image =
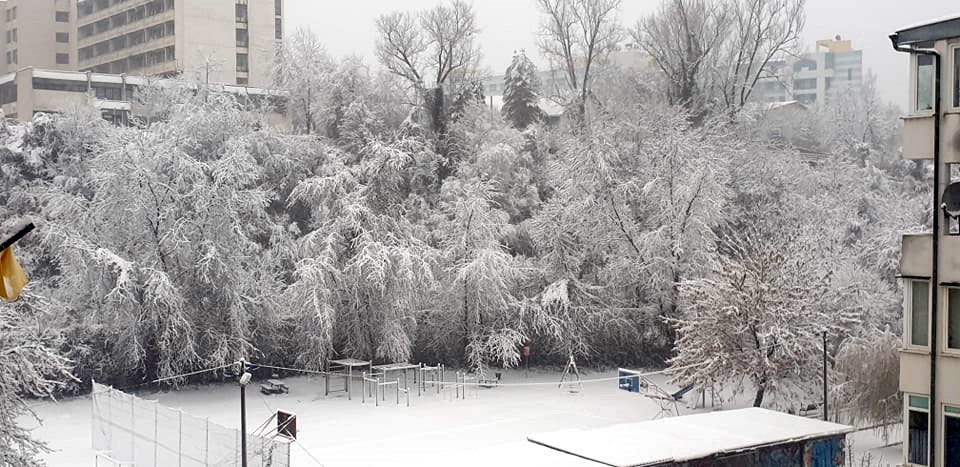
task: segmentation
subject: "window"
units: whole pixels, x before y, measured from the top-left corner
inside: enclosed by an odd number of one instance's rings
[[[933,57],[928,55],[916,55],[917,63],[916,80],[916,105],[915,110],[920,111],[927,111],[933,109],[934,90],[934,81],[935,67]]]
[[[236,4],[236,22],[246,23],[248,18],[247,4]]]
[[[282,14],[282,0],[275,0],[275,16],[281,16]]]
[[[59,32],[57,33],[56,34],[56,42],[61,43],[69,43],[69,33],[65,33]]]
[[[18,64],[18,52],[17,50],[13,50],[12,53],[13,64]]]
[[[275,38],[279,40],[283,38],[282,27],[282,18],[277,17],[276,19],[275,17]]]
[[[953,350],[960,350],[960,288],[948,288],[946,325],[947,331],[947,335],[946,348]]]
[[[15,27],[12,31],[12,40],[13,42],[17,42],[18,40],[18,29],[16,28]]]
[[[248,47],[249,43],[248,31],[245,29],[236,29],[236,47]]]
[[[953,48],[953,62],[954,66],[953,77],[953,107],[960,108],[960,47]]]
[[[853,69],[851,68],[849,69],[847,69],[847,79],[848,81],[852,81],[853,79]]]
[[[944,465],[949,467],[956,466],[960,466],[960,407],[944,406],[944,444],[945,448],[944,457]]]
[[[17,7],[14,7],[10,10],[12,11],[11,20],[16,20],[17,18]]]
[[[7,51],[6,54],[6,63],[9,64],[7,65],[12,64],[12,53],[11,51]]]
[[[817,78],[811,78],[809,79],[798,79],[794,81],[794,89],[803,90],[816,89],[817,85]]]
[[[99,99],[110,100],[118,101],[122,99],[122,87],[116,87],[100,85],[94,85],[93,87],[95,96]]]
[[[70,63],[69,54],[63,53],[57,53],[56,56],[56,64],[62,65],[66,65]]]
[[[17,86],[16,82],[11,82],[0,85],[0,104],[7,104],[11,103],[16,102],[17,98]]]
[[[11,30],[7,30],[6,33],[6,43],[8,44],[12,42],[12,32]]]
[[[237,53],[236,56],[236,72],[249,72],[248,59],[248,54],[241,54]]]
[[[55,17],[57,22],[69,22],[70,16],[69,11],[56,11],[55,13]]]
[[[87,91],[87,84],[85,80],[81,81],[39,78],[33,78],[33,85],[34,89],[59,91],[83,93]]]
[[[910,333],[910,345],[924,347],[928,345],[929,322],[929,300],[930,290],[929,281],[925,280],[909,280],[910,288],[910,319],[909,323]]]
[[[907,402],[908,437],[906,446],[907,454],[907,461],[912,464],[920,466],[928,466],[929,443],[929,419],[928,406],[929,402],[927,397],[921,396],[907,395]]]
[[[248,85],[248,78],[237,78],[236,82],[238,86],[239,85],[244,86]]]

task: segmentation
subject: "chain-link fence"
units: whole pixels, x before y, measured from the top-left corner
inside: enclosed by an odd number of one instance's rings
[[[195,417],[178,410],[163,406],[154,401],[145,400],[94,382],[92,402],[93,436],[93,449],[112,462],[137,467],[240,466],[240,431],[215,424],[206,419]],[[269,438],[247,435],[248,465],[252,467],[289,467],[289,444],[284,438]]]

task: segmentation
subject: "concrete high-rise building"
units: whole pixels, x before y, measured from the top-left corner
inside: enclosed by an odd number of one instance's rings
[[[277,47],[283,36],[284,0],[80,0],[77,6],[77,70],[103,73],[160,76],[180,75],[184,78],[208,82],[267,87],[271,84],[271,72]]]
[[[833,91],[840,89],[858,88],[863,84],[862,50],[854,49],[850,40],[843,40],[838,36],[834,39],[816,41],[816,51],[804,54],[795,60],[769,63],[768,68],[776,76],[761,78],[754,91],[754,100],[765,102],[779,102],[795,100],[808,105],[825,103]]]
[[[909,53],[910,64],[909,109],[903,120],[902,156],[905,160],[932,161],[934,177],[932,206],[936,207],[931,232],[903,235],[899,277],[903,279],[903,341],[901,350],[899,387],[903,394],[903,466],[951,467],[960,465],[960,179],[957,175],[960,164],[960,26],[960,17],[929,22],[900,30],[891,36],[895,50]]]
[[[73,70],[76,66],[76,0],[1,0],[0,5],[0,73],[5,73],[29,66],[58,70]]]

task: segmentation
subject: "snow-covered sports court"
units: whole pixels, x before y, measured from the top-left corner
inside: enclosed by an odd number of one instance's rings
[[[361,403],[357,386],[350,401],[344,392],[324,396],[323,376],[302,376],[283,379],[290,389],[289,394],[262,395],[253,384],[247,392],[248,426],[251,430],[280,408],[298,414],[299,441],[291,446],[291,466],[323,465],[327,467],[351,466],[583,466],[598,465],[527,442],[527,435],[571,428],[589,429],[652,419],[662,411],[659,403],[641,395],[619,390],[615,371],[583,372],[584,380],[604,379],[598,382],[587,382],[578,394],[557,386],[561,371],[503,371],[503,384],[498,387],[469,389],[466,399],[456,399],[452,388],[443,395],[429,390],[420,398],[413,389],[409,407],[396,405],[391,391],[380,407]],[[94,466],[95,458],[91,445],[91,402],[88,396],[37,405],[34,409],[44,422],[35,433],[55,450],[45,458],[51,466]],[[175,391],[137,395],[229,427],[239,426],[239,391],[234,382],[186,388]],[[876,458],[883,457],[884,465],[895,465],[900,458],[900,446],[880,448],[881,442],[872,432],[858,432],[847,439],[859,453],[868,451]],[[668,390],[677,390],[662,374],[648,377]],[[686,407],[692,392],[679,407],[681,413],[699,412]],[[725,404],[724,409],[744,406],[745,404]]]

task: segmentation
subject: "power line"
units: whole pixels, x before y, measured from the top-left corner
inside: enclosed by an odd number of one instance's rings
[[[629,375],[589,379],[581,380],[581,383],[607,382],[630,378],[635,378],[668,373],[701,366],[711,362],[702,362],[695,364],[687,365],[679,367],[640,373],[636,373]],[[333,373],[320,371],[267,365],[258,363],[259,367],[305,373],[326,375],[328,374],[340,377],[348,377],[337,373]],[[552,386],[558,384],[555,382],[531,382],[529,383],[499,383],[497,387],[545,386]],[[481,386],[480,382],[461,382],[459,383],[447,382],[452,385],[454,384],[470,386]],[[362,376],[354,376],[354,378],[362,378]]]
[[[302,445],[298,439],[294,438],[293,439],[293,440],[303,451],[305,453],[318,465],[322,467],[324,467],[324,464],[318,460],[315,456]]]
[[[187,373],[160,378],[145,382],[121,388],[109,388],[119,391],[125,391],[130,389],[134,389],[151,384],[159,383],[180,378],[192,376],[222,369],[233,365],[237,363],[236,361],[219,366],[203,369]],[[58,402],[57,400],[49,400],[27,406],[30,409]],[[100,392],[92,391],[91,393],[91,397],[109,391],[109,389]]]

